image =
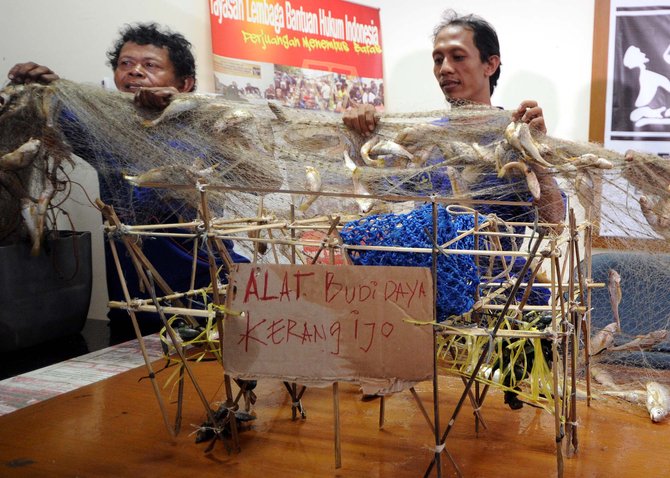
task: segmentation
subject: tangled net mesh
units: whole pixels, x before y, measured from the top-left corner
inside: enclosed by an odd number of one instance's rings
[[[549,136],[536,136],[534,143],[540,157],[514,146],[508,129],[512,112],[467,104],[447,111],[383,115],[374,136],[365,138],[344,127],[339,116],[281,108],[268,102],[232,102],[212,95],[179,95],[162,114],[136,108],[130,95],[60,80],[50,85],[9,85],[2,90],[0,120],[0,244],[9,244],[29,237],[35,220],[38,235],[52,228],[61,203],[72,185],[62,171],[72,152],[79,154],[97,170],[106,199],[125,224],[146,224],[195,220],[201,205],[200,187],[207,186],[210,213],[217,219],[248,218],[255,223],[338,216],[342,222],[355,221],[341,232],[352,243],[369,243],[377,230],[390,245],[411,246],[410,240],[428,240],[427,235],[410,230],[427,226],[419,219],[398,216],[435,197],[470,206],[484,217],[493,212],[504,224],[531,223],[537,218],[527,203],[532,199],[532,175],[526,164],[537,161],[555,176],[570,206],[583,211],[584,222],[608,230],[610,235],[599,239],[598,247],[620,246],[622,237],[635,236],[636,255],[617,252],[593,255],[593,282],[604,286],[592,288],[592,341],[600,340],[598,334],[614,321],[614,309],[619,311],[621,327],[603,339],[607,345],[590,359],[615,378],[604,388],[638,389],[647,381],[669,382],[665,370],[670,368],[670,318],[668,242],[670,238],[670,162],[655,155],[635,152],[620,154],[593,143],[569,141]],[[288,248],[278,244],[279,255],[257,256],[257,243],[238,233],[236,246],[259,261],[289,260]],[[478,289],[466,302],[450,310],[445,300],[444,316],[462,315],[481,292],[473,275],[463,282],[467,290]],[[469,225],[439,222],[440,241],[475,223],[472,214]],[[473,265],[459,258],[460,274],[471,272]],[[14,154],[35,138],[30,154]],[[354,253],[354,261],[366,263],[367,252]],[[542,340],[528,339],[537,356]],[[476,339],[468,347],[480,347],[482,339]],[[617,279],[623,292],[617,300]]]
[[[406,214],[396,214],[372,215],[347,223],[340,233],[346,244],[368,244],[416,248],[432,248],[433,230],[432,205],[428,204]],[[444,321],[450,316],[464,314],[470,310],[474,303],[475,292],[479,283],[479,275],[474,259],[470,256],[441,254],[437,259],[437,291],[436,304],[438,321]],[[351,253],[352,262],[357,265],[432,267],[432,255],[406,252],[364,250]],[[439,206],[437,212],[437,243],[443,244],[456,238],[458,231],[472,229],[474,219],[472,215],[459,215],[452,218],[444,206]],[[454,244],[453,249],[473,250],[474,240],[470,235]]]

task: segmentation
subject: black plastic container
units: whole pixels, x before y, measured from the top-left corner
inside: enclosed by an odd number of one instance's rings
[[[9,352],[80,332],[85,324],[91,297],[92,277],[91,232],[59,231],[45,241],[44,247],[38,256],[31,256],[29,244],[23,243],[0,247],[0,352]]]

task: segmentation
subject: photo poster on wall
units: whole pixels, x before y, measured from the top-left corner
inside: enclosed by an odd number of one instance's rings
[[[380,112],[384,110],[384,92],[382,58],[382,42],[379,9],[340,0],[209,0],[215,83],[215,91],[229,99],[252,102],[274,101],[290,107],[340,113],[348,107],[366,103],[372,104]]]
[[[670,2],[639,0],[610,0],[610,20],[604,146],[609,149],[623,153],[632,150],[666,156],[670,153]],[[611,237],[646,238],[659,237],[647,226],[637,201],[630,201],[629,197],[638,197],[642,194],[624,179],[604,180],[602,195],[609,200],[602,205],[599,235]]]

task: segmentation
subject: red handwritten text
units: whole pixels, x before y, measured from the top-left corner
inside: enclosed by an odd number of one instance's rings
[[[316,320],[281,318],[268,319],[262,318],[252,318],[252,314],[247,311],[245,329],[239,333],[238,345],[243,344],[244,352],[249,352],[251,346],[270,347],[290,345],[306,346],[322,344],[321,350],[326,351],[333,355],[339,355],[341,351],[341,344],[343,340],[352,341],[358,345],[359,349],[366,353],[376,346],[381,347],[383,342],[391,337],[395,329],[394,325],[389,321],[380,322],[364,321],[359,319],[343,321],[337,320],[330,323]],[[358,311],[354,310],[351,315],[359,315]]]
[[[251,267],[245,290],[244,303],[248,303],[253,297],[257,301],[274,301],[272,300],[284,301],[299,300],[301,296],[301,281],[308,277],[314,276],[315,272],[303,272],[297,271],[292,274],[285,272],[282,277],[280,285],[270,280],[268,270],[263,273],[262,286],[260,290],[257,281],[256,268]]]

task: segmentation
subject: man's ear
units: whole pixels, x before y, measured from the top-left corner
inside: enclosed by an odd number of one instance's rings
[[[182,85],[179,89],[178,87],[179,92],[184,93],[190,92],[193,90],[195,83],[195,78],[190,76],[185,78],[182,81]]]
[[[487,76],[492,76],[496,71],[500,65],[501,61],[499,56],[497,55],[491,55],[486,62],[486,67],[485,69]]]

